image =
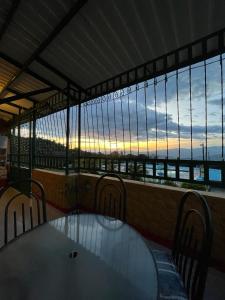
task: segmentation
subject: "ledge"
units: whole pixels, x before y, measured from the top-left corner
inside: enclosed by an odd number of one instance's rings
[[[78,175],[78,173],[71,173],[67,175],[65,173],[62,169],[62,171],[54,171],[46,169],[40,169],[36,168],[31,171],[36,171],[46,173],[57,175],[62,176],[71,176]]]
[[[123,181],[129,184],[131,184],[138,185],[147,187],[146,186],[154,188],[158,188],[160,189],[174,191],[184,193],[188,191],[190,189],[187,189],[179,187],[175,187],[167,185],[153,183],[149,183],[141,181],[127,179],[123,179]],[[204,196],[209,197],[218,198],[218,200],[221,199],[225,199],[225,190],[224,188],[224,193],[215,192],[199,191],[198,189],[198,192]],[[81,173],[78,175],[94,178],[99,178],[99,175],[95,174],[85,173]],[[111,178],[109,179],[114,180],[116,180],[117,179]]]

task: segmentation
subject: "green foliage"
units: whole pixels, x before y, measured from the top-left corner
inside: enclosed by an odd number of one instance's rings
[[[130,179],[137,180],[135,179],[140,180],[140,177],[143,176],[143,166],[141,165],[137,165],[136,167],[136,171],[135,169],[133,164],[131,165],[129,165],[128,170],[128,175]]]
[[[205,191],[207,190],[206,186],[202,184],[192,183],[187,183],[185,182],[181,184],[181,187],[186,189],[190,189],[197,190]]]
[[[170,180],[166,180],[164,183],[164,185],[177,187],[177,184],[174,182]]]

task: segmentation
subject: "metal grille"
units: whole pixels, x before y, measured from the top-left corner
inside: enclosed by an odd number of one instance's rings
[[[78,107],[74,106],[69,108],[69,116],[67,121],[67,116],[68,110],[64,109],[41,118],[37,119],[36,124],[35,152],[35,166],[39,168],[47,168],[57,170],[65,170],[76,171],[78,167],[77,157],[78,153],[78,138],[77,125]],[[70,132],[67,139],[67,126],[69,126],[68,132]],[[68,160],[67,157],[67,152],[68,154]]]
[[[22,124],[19,124],[11,129],[11,140],[10,138],[11,146],[11,159],[12,165],[20,167],[29,167],[30,156],[32,133],[32,120],[31,122],[27,122]]]
[[[10,155],[11,164],[10,175],[10,179],[13,181],[20,179],[27,179],[31,177],[32,163],[32,143],[33,135],[32,131],[33,127],[33,121],[31,120],[28,122],[20,123],[20,118],[16,125],[11,129],[10,142],[10,150],[11,148]],[[30,189],[29,183],[27,186],[23,185],[17,188],[21,190],[21,191],[25,193],[29,193]]]
[[[10,158],[11,166],[13,166],[17,164],[18,160],[18,127],[16,126],[12,128],[11,127],[10,138]]]
[[[170,72],[86,102],[79,104],[77,100],[79,95],[68,86],[67,90],[52,97],[46,102],[36,107],[35,139],[33,154],[36,167],[60,170],[65,170],[66,174],[70,171],[84,171],[101,173],[109,171],[126,175],[130,178],[146,180],[148,178],[193,182],[199,182],[212,185],[223,185],[225,181],[224,169],[224,81],[225,55],[222,54],[187,67]],[[27,122],[23,122],[19,131],[27,133]],[[24,144],[26,140],[24,136],[21,149],[28,149],[28,144]]]
[[[104,172],[109,171],[117,172],[121,174],[128,174],[130,178],[154,178],[170,180],[198,182],[215,185],[220,185],[224,177],[224,164],[217,161],[223,162],[224,156],[224,86],[224,54],[198,63],[157,77],[84,103],[81,107],[81,169],[88,171]]]
[[[68,168],[71,172],[78,171],[78,158],[79,148],[78,129],[78,116],[79,110],[78,106],[74,106],[70,107],[69,129],[69,140],[68,163]]]
[[[81,149],[87,153],[115,154],[130,155],[142,155],[152,158],[211,160],[223,160],[224,154],[224,139],[223,135],[224,117],[223,99],[224,95],[223,86],[224,54],[196,64],[129,87],[84,103],[81,108]]]
[[[31,148],[32,130],[32,122],[28,122],[20,125],[20,154],[19,152],[20,158],[20,166],[23,167],[28,167],[29,169],[30,154]]]
[[[53,169],[61,169],[65,168],[66,142],[66,111],[65,109],[58,112],[49,115],[39,119],[37,119],[36,123],[35,158],[35,163],[36,167],[41,168],[45,168],[47,167]]]

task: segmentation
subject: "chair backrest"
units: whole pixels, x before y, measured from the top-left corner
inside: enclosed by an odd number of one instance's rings
[[[101,176],[97,181],[95,188],[94,206],[94,210],[102,214],[119,219],[126,222],[126,200],[127,194],[125,185],[122,179],[119,175],[113,173],[109,173]],[[106,177],[112,180],[106,180],[105,181]]]
[[[189,191],[185,193],[180,202],[178,210],[176,227],[175,229],[173,250],[172,253],[174,261],[181,276],[189,297],[189,299],[201,300],[203,297],[208,268],[209,260],[211,252],[213,234],[211,212],[206,200],[202,195],[195,191]],[[196,208],[191,208],[193,201]]]
[[[30,184],[31,188],[31,193],[30,191],[29,199],[24,193],[17,191],[11,197],[7,202],[4,212],[4,243],[7,244],[9,240],[8,238],[9,212],[10,207],[14,204],[17,206],[13,212],[13,218],[14,238],[39,225],[47,221],[46,206],[45,193],[43,187],[41,183],[35,180],[31,179],[26,179],[9,183],[7,186],[0,190],[0,198],[11,188],[12,188],[28,184]],[[21,205],[20,215],[22,222],[22,232],[18,234],[18,223],[17,212],[19,208],[17,208]],[[33,203],[33,200],[36,200],[36,205],[34,206],[30,203]],[[20,203],[19,198],[22,198],[22,202]],[[26,219],[27,216],[29,219],[29,223]],[[18,200],[18,203],[15,201]]]

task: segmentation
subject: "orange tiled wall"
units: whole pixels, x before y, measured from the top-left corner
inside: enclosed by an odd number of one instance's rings
[[[56,172],[49,171],[45,170],[34,169],[32,172],[32,177],[37,180],[41,182],[44,188],[46,195],[46,200],[52,204],[57,208],[65,212],[71,211],[74,207],[76,203],[76,199],[77,175],[73,175],[65,176],[64,173]]]
[[[127,221],[147,236],[159,242],[170,245],[173,238],[175,224],[178,204],[181,197],[185,190],[179,188],[169,187],[152,184],[146,184],[139,182],[126,180],[126,185],[128,194],[127,215]],[[67,211],[71,210],[74,206],[77,200],[77,188],[79,185],[79,203],[85,208],[89,210],[93,208],[93,201],[95,184],[98,176],[89,174],[74,175],[66,176],[62,173],[39,170],[33,170],[33,177],[41,182],[46,190],[47,200],[52,203],[57,207]],[[206,196],[212,211],[214,230],[214,236],[212,256],[214,262],[221,263],[225,268],[225,199],[212,193],[202,193]]]
[[[127,221],[148,236],[167,245],[171,245],[173,238],[178,204],[181,197],[185,190],[178,188],[162,186],[154,184],[146,184],[139,182],[126,180],[126,184],[128,196],[127,213]],[[212,255],[215,263],[221,263],[225,268],[225,199],[212,193],[203,193],[207,198],[208,202],[211,207],[214,227],[214,237]],[[82,174],[79,179],[81,187],[80,198],[84,207],[88,208],[92,207],[95,183],[97,176],[95,175]]]

